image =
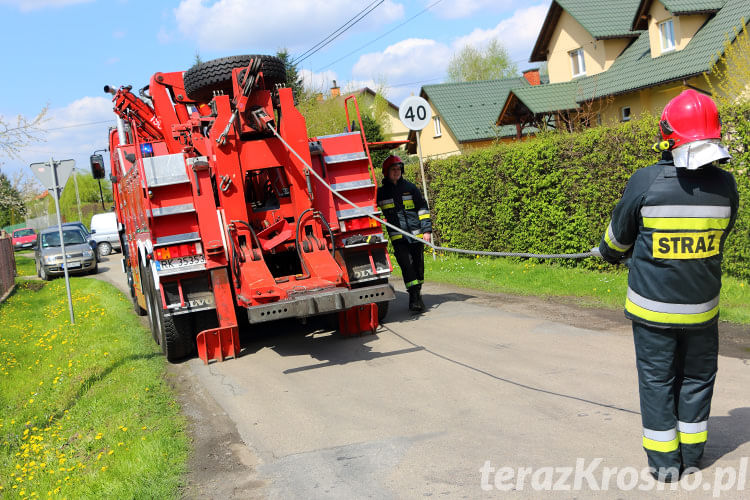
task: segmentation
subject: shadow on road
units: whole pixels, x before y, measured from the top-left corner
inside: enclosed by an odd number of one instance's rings
[[[717,416],[709,418],[709,434],[701,466],[706,467],[710,466],[725,455],[735,450],[744,444],[750,441],[750,407],[732,409],[727,416]]]
[[[294,373],[303,371],[409,353],[424,350],[420,345],[398,350],[382,352],[375,351],[371,345],[385,329],[382,325],[375,334],[351,337],[342,337],[337,331],[337,317],[335,313],[327,316],[310,318],[305,322],[297,320],[283,320],[246,326],[240,330],[240,338],[242,346],[242,356],[250,355],[264,348],[272,349],[281,356],[299,356],[308,355],[321,362],[305,366],[288,369],[284,373]],[[387,325],[417,320],[422,316],[408,311],[408,293],[397,291],[395,300],[390,303],[389,312],[383,324]],[[444,303],[464,301],[473,297],[469,295],[452,293],[443,295],[423,295],[427,314]]]

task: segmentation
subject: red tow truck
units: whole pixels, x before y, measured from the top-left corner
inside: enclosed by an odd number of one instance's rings
[[[337,313],[341,333],[350,335],[374,331],[395,294],[388,281],[392,269],[382,228],[370,215],[377,214],[376,179],[365,134],[346,128],[343,133],[309,138],[304,118],[295,107],[292,90],[283,86],[285,75],[283,63],[273,56],[232,56],[199,64],[184,72],[156,73],[136,97],[130,86],[105,88],[112,96],[118,126],[109,131],[111,178],[123,252],[123,263],[136,313],[148,316],[153,337],[171,362],[197,353],[205,361],[239,356],[238,319],[251,324],[286,318],[300,318]],[[92,171],[99,179],[105,174],[102,156],[91,156]],[[345,196],[354,206],[334,196],[332,190]],[[325,180],[330,190],[314,174]]]

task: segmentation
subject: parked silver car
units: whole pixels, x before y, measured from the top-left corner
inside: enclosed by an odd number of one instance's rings
[[[58,227],[50,227],[38,233],[35,254],[36,267],[38,276],[45,280],[64,274],[62,250]],[[95,273],[99,270],[94,250],[90,246],[80,229],[63,227],[63,239],[67,256],[68,273]]]

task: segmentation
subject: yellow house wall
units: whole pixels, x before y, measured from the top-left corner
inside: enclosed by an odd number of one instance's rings
[[[649,24],[648,29],[651,54],[652,58],[658,57],[662,55],[661,42],[661,37],[658,24],[671,18],[673,21],[675,40],[675,50],[679,51],[685,48],[695,34],[708,18],[706,14],[674,16],[667,10],[661,2],[655,0],[652,4],[649,14]]]
[[[601,113],[603,124],[610,125],[621,122],[621,109],[625,106],[631,106],[631,120],[647,112],[655,116],[659,116],[668,102],[689,87],[680,82],[658,86],[614,97],[611,102],[607,103]],[[686,83],[691,86],[705,90],[709,89],[702,75],[689,79]]]
[[[583,48],[586,75],[592,75],[600,73],[608,69],[627,43],[627,40],[595,40],[582,25],[569,14],[563,10],[550,40],[548,58],[548,67],[550,83],[570,81],[573,77],[571,59],[569,52],[579,48]]]
[[[434,127],[432,118],[425,128],[417,132],[419,135],[423,157],[433,157],[457,154],[460,150],[458,142],[443,119],[441,119],[441,136],[437,137],[434,136]],[[429,101],[433,118],[437,114],[436,110],[431,102]]]

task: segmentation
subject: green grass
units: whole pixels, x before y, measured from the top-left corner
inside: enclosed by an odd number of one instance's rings
[[[0,306],[0,498],[172,498],[177,496],[185,471],[189,447],[184,420],[164,378],[165,363],[123,295],[109,284],[87,278],[72,278],[71,284],[76,320],[74,326],[70,326],[64,280],[60,279],[47,283],[21,280],[14,294]]]
[[[34,258],[27,257],[16,254],[15,257],[16,267],[16,271],[18,276],[36,276],[36,269],[35,262]]]
[[[529,296],[552,297],[586,307],[601,307],[611,309],[623,309],[627,287],[627,269],[621,265],[607,272],[594,271],[500,258],[470,258],[447,255],[438,256],[434,262],[430,253],[425,253],[425,273],[427,281],[439,282],[487,291]],[[721,294],[721,320],[750,325],[750,285],[737,279],[724,276]],[[397,273],[398,266],[392,258]]]

